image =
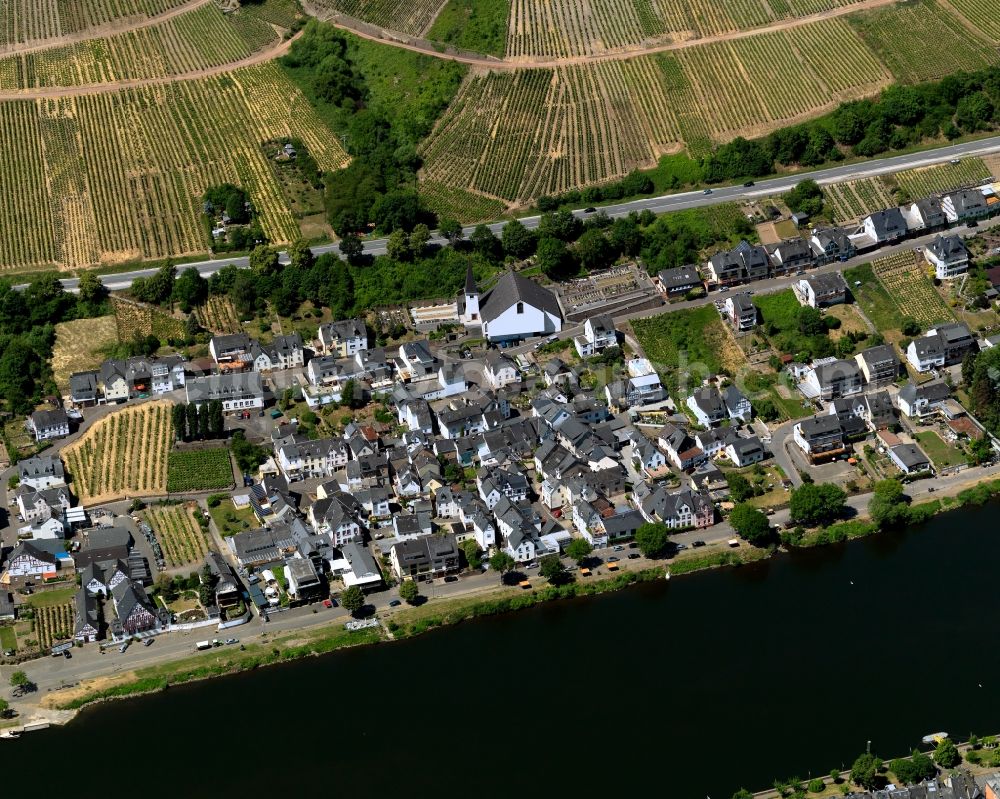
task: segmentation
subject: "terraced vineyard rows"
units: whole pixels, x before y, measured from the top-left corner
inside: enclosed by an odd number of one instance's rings
[[[291,241],[299,230],[259,145],[261,141],[285,136],[302,138],[322,169],[336,169],[348,161],[343,149],[300,92],[275,64],[267,63],[220,76],[166,85],[52,100],[0,104],[0,141],[18,145],[18,155],[6,161],[0,184],[19,187],[6,195],[5,209],[24,224],[0,226],[0,251],[11,255],[2,262],[8,268],[56,263],[67,268],[96,263],[204,252],[208,244],[199,220],[202,194],[207,186],[228,181],[241,184],[251,195],[268,236],[275,242]]]
[[[447,0],[358,0],[310,0],[309,4],[321,19],[337,12],[382,27],[408,34],[418,36],[424,34],[430,27],[437,13]]]
[[[873,271],[885,288],[903,317],[912,317],[925,329],[940,323],[954,321],[954,316],[934,287],[927,275],[923,261],[914,252],[907,251],[875,260],[872,264]]]
[[[195,515],[199,513],[198,504],[191,502],[180,505],[150,506],[143,514],[160,542],[168,569],[201,562],[209,551],[208,541]]]
[[[454,218],[464,223],[469,223],[500,218],[507,206],[507,202],[451,187],[432,181],[425,181],[420,184],[420,194],[427,206],[442,218]]]
[[[160,24],[112,36],[0,59],[0,90],[96,84],[183,74],[238,61],[279,42],[279,34],[270,24],[243,10],[226,16],[215,4],[209,4]]]
[[[220,295],[211,295],[205,305],[197,310],[197,318],[202,327],[216,334],[233,334],[243,331],[231,300],[228,296]]]
[[[833,218],[840,223],[857,220],[873,212],[896,205],[895,201],[880,177],[862,179],[823,187],[826,202],[830,207]]]
[[[116,411],[98,421],[78,440],[64,449],[61,456],[66,469],[72,477],[72,489],[83,505],[100,504],[117,498],[165,494],[167,478],[167,453],[174,439],[171,418],[172,402],[154,401]]]
[[[66,603],[58,605],[44,606],[34,608],[34,627],[33,636],[38,642],[39,648],[44,651],[52,647],[55,642],[70,639],[73,635],[75,627],[74,618],[74,603]]]
[[[944,164],[896,173],[895,178],[898,185],[914,199],[937,193],[945,193],[955,189],[974,185],[992,176],[991,170],[981,158],[963,158],[959,164]]]
[[[954,7],[975,27],[995,41],[1000,41],[1000,11],[997,7],[995,0],[949,0],[950,4]]]
[[[181,5],[189,0],[87,0],[6,0],[0,7],[0,46],[37,42],[55,37],[76,33],[117,21],[156,15]]]
[[[958,71],[979,69],[1000,62],[1000,52],[941,6],[931,0],[918,0],[910,3],[893,5],[849,16],[850,21],[876,54],[900,81],[913,82],[933,80]]]

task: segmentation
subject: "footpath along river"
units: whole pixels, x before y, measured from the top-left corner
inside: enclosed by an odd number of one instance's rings
[[[72,796],[98,797],[110,790],[145,797],[275,795],[390,796],[628,796],[633,790],[686,799],[727,799],[739,786],[762,790],[777,777],[821,775],[852,761],[871,739],[873,751],[887,757],[905,753],[931,731],[995,733],[1000,725],[1000,637],[996,598],[1000,551],[999,505],[942,514],[919,529],[781,556],[752,566],[687,576],[608,595],[569,601],[441,630],[407,641],[339,653],[91,708],[69,725],[0,742],[7,787],[18,797],[60,779]]]

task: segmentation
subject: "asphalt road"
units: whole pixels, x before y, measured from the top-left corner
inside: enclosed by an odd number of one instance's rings
[[[785,192],[804,179],[811,178],[823,185],[891,173],[959,158],[1000,151],[999,136],[924,151],[795,174],[791,176],[759,181],[753,187],[733,186],[713,188],[710,194],[699,191],[667,195],[604,206],[600,209],[611,217],[618,217],[644,210],[660,213],[736,201],[745,201]],[[248,258],[221,258],[181,265],[184,269],[194,267],[203,277],[209,277],[224,266],[231,264],[241,267],[248,266]],[[127,289],[136,278],[151,276],[156,269],[142,269],[101,277],[102,281],[109,290]],[[385,254],[387,238],[367,240],[364,245],[364,253],[374,256]],[[316,255],[332,252],[339,254],[338,244],[326,244],[312,249]],[[539,215],[520,219],[527,228],[536,228],[540,220]],[[62,280],[65,290],[74,291],[78,285],[78,279]],[[500,233],[506,222],[497,222],[488,226],[496,234]],[[431,244],[445,245],[447,241],[438,235],[431,238]],[[585,211],[577,210],[575,214],[580,217],[589,216]],[[464,230],[468,236],[474,229],[471,225]]]

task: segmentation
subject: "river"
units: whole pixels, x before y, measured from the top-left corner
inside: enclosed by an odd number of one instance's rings
[[[663,790],[668,797],[727,799],[738,787],[767,788],[775,777],[822,775],[851,762],[867,745],[885,758],[906,752],[932,731],[995,733],[1000,725],[1000,648],[995,611],[1000,537],[996,505],[939,516],[920,529],[782,556],[749,567],[687,576],[610,595],[570,601],[436,631],[406,642],[360,649],[169,690],[163,694],[91,708],[68,726],[0,743],[8,786],[30,789],[59,778],[74,796],[96,797],[109,790],[134,791],[139,796],[299,795],[524,796]]]

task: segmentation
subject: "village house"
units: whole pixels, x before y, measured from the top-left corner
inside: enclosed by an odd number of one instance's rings
[[[664,269],[657,274],[657,282],[661,291],[669,298],[683,295],[695,288],[703,288],[703,283],[697,268],[692,265]]]
[[[863,389],[862,374],[856,362],[852,360],[836,360],[829,363],[818,364],[808,372],[805,381],[813,394],[827,401],[860,393]]]
[[[908,475],[931,470],[930,461],[918,447],[912,444],[902,443],[887,449],[888,457],[904,474]]]
[[[934,240],[923,252],[928,263],[934,266],[936,278],[942,280],[954,278],[968,271],[969,263],[969,253],[961,237],[954,235],[939,235]]]
[[[823,274],[813,275],[799,280],[796,285],[797,293],[803,303],[814,308],[820,308],[845,303],[847,294],[847,286],[841,272],[830,272]]]
[[[28,429],[34,436],[37,443],[67,436],[70,432],[69,418],[64,410],[60,409],[35,411],[29,416],[26,425]]]
[[[896,401],[900,411],[910,418],[921,418],[936,412],[940,406],[950,397],[950,390],[946,383],[940,382],[929,383],[919,386],[911,381],[906,384],[897,394]]]
[[[814,264],[814,254],[809,244],[803,238],[795,238],[782,241],[774,247],[770,254],[774,275],[790,274],[801,271]]]
[[[818,263],[828,263],[835,260],[846,261],[855,255],[855,248],[846,231],[840,228],[818,228],[813,231],[809,241]]]
[[[252,341],[246,333],[218,335],[212,337],[209,342],[209,353],[217,365],[237,365],[241,367],[250,361],[250,350]]]
[[[277,453],[277,464],[282,473],[289,482],[318,477],[332,477],[336,471],[347,465],[349,458],[348,445],[341,439],[328,438],[324,439],[296,441],[280,447]]]
[[[481,326],[483,334],[490,342],[515,342],[534,336],[557,334],[562,330],[562,312],[555,294],[531,280],[513,272],[505,272],[491,289],[481,296],[471,278],[471,267],[464,292],[459,301],[459,313],[466,326]]]
[[[757,245],[755,246],[744,240],[732,250],[719,252],[711,256],[706,266],[709,281],[720,286],[729,286],[767,278],[771,268],[770,260],[764,247]]]
[[[303,366],[305,361],[303,341],[298,333],[287,335],[281,335],[275,336],[270,344],[261,344],[256,341],[252,343],[249,353],[253,370],[260,372],[266,372],[276,370],[281,370]]]
[[[161,614],[154,608],[142,586],[130,580],[123,580],[112,589],[111,595],[117,618],[112,623],[111,628],[113,636],[118,639],[146,632],[158,630],[164,623]],[[162,609],[162,614],[169,616],[169,611]]]
[[[17,465],[20,486],[41,490],[65,485],[65,476],[62,462],[59,457],[43,454],[19,461]]]
[[[727,296],[724,308],[734,329],[738,331],[750,330],[756,326],[758,313],[750,294],[745,291]]]
[[[867,385],[871,387],[882,387],[893,383],[903,373],[902,364],[892,345],[884,344],[865,349],[855,355],[855,359]]]
[[[918,200],[901,209],[909,231],[914,232],[944,227],[948,222],[939,197],[927,197]]]
[[[905,237],[908,231],[906,222],[899,208],[888,208],[871,214],[863,219],[861,227],[866,237],[876,245],[881,245],[897,241]]]
[[[660,486],[647,494],[640,502],[639,511],[649,523],[662,523],[670,529],[692,528],[703,528],[711,526],[715,523],[715,507],[710,497],[704,492],[687,490],[671,493],[664,487]]]
[[[454,535],[446,534],[439,536],[428,536],[402,541],[393,545],[390,551],[390,561],[392,569],[398,579],[421,579],[426,577],[433,578],[453,573],[460,568],[459,549]]]
[[[843,432],[840,420],[835,414],[808,418],[796,423],[793,428],[793,440],[807,456],[812,463],[836,457],[846,452]]]
[[[979,189],[963,189],[944,195],[942,199],[942,207],[948,222],[952,224],[985,218],[989,214],[990,210],[984,195]]]
[[[368,349],[369,341],[365,322],[361,319],[350,319],[323,324],[319,328],[318,335],[321,348],[324,354],[331,355],[341,358],[353,358],[357,353]]]
[[[719,390],[713,385],[696,388],[687,399],[686,404],[694,415],[698,423],[706,428],[720,423],[725,419],[730,418]]]
[[[98,403],[98,375],[96,371],[85,371],[71,374],[69,380],[69,400],[75,407],[90,407]]]
[[[198,405],[214,401],[220,401],[224,412],[246,409],[261,409],[264,405],[264,393],[261,375],[256,372],[234,372],[224,374],[193,378],[186,383],[186,399],[188,403]]]
[[[726,447],[725,452],[730,461],[737,467],[749,466],[765,460],[767,454],[757,435],[746,438],[737,438],[731,441]]]
[[[8,577],[32,578],[41,580],[53,578],[57,575],[58,561],[55,555],[32,542],[24,541],[17,544],[7,557],[4,575]],[[0,583],[7,584],[4,580],[0,578]]]
[[[924,335],[911,341],[906,352],[907,360],[919,372],[924,372],[961,362],[967,353],[977,348],[976,339],[971,333],[966,325],[959,323],[952,323],[928,330]]]
[[[574,344],[577,352],[581,358],[590,357],[610,347],[617,346],[618,341],[616,328],[613,319],[607,314],[586,319],[583,335],[574,337]]]
[[[514,362],[498,350],[491,349],[486,352],[484,371],[489,386],[494,389],[500,389],[520,382],[520,373]]]

